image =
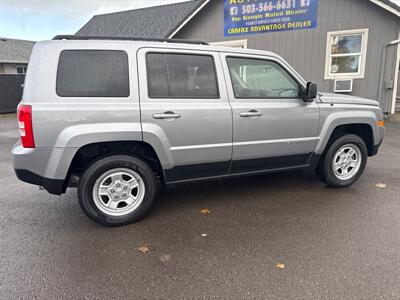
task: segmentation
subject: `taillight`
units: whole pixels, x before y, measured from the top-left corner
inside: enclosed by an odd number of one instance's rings
[[[25,148],[35,148],[35,147],[32,124],[32,107],[29,105],[20,105],[18,108],[18,122],[19,130],[21,138],[22,146]]]

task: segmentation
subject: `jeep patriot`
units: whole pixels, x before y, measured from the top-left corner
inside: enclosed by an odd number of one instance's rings
[[[62,195],[68,187],[76,187],[80,206],[90,219],[106,226],[124,225],[139,220],[148,211],[162,186],[175,183],[301,169],[314,169],[323,183],[335,188],[346,187],[354,183],[363,173],[369,156],[376,155],[384,135],[383,115],[377,101],[346,95],[319,93],[315,84],[306,82],[288,63],[276,54],[263,51],[218,47],[195,41],[123,38],[58,36],[54,40],[38,42],[34,47],[25,80],[23,98],[18,107],[18,121],[21,139],[12,150],[15,173],[20,180],[43,187],[51,194]]]

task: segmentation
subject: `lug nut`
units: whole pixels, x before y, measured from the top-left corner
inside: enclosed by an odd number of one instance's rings
[[[115,193],[115,190],[113,189],[111,189],[111,193]]]
[[[128,190],[126,189],[129,187],[125,186],[123,188],[124,190]]]
[[[119,187],[121,186],[120,183],[117,183],[116,186]]]
[[[118,199],[120,197],[117,195],[115,195],[114,199]]]
[[[125,192],[123,195],[122,193],[122,197],[126,197],[127,195]]]

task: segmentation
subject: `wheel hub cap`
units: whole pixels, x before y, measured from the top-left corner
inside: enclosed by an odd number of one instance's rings
[[[360,168],[362,159],[361,152],[358,146],[351,144],[347,144],[340,148],[336,153],[334,157],[332,165],[333,171],[336,177],[341,180],[348,180],[354,177],[358,172]]]
[[[139,174],[132,170],[123,168],[116,169],[113,169],[103,174],[97,179],[93,188],[93,198],[96,206],[105,214],[113,216],[121,216],[129,214],[139,207],[144,198],[145,190],[144,182]]]

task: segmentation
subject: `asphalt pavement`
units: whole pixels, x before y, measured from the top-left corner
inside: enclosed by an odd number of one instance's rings
[[[13,172],[10,151],[18,136],[15,115],[0,115],[0,299],[249,299],[400,299],[400,122],[387,122],[386,138],[378,156],[369,159],[366,172],[356,184],[346,189],[331,189],[320,183],[312,172],[295,172],[181,185],[167,189],[148,215],[140,222],[120,228],[106,228],[96,224],[86,217],[79,207],[75,189],[70,189],[60,197],[51,195],[37,187],[18,181]],[[137,251],[140,246],[148,246],[148,253]],[[202,214],[201,209],[209,209],[209,214]],[[284,269],[277,268],[277,263],[284,264]]]

